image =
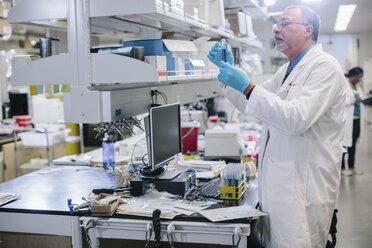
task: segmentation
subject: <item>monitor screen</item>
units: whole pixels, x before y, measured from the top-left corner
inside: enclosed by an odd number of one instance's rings
[[[150,142],[149,159],[152,170],[154,170],[162,166],[173,159],[176,154],[182,152],[181,136],[180,117],[180,103],[164,105],[162,106],[150,108],[149,120],[150,128]]]
[[[17,93],[9,92],[10,111],[10,115],[9,118],[14,116],[21,115],[28,115],[29,113],[28,94],[26,93]]]

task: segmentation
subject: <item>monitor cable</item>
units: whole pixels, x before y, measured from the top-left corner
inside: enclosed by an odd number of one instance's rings
[[[135,143],[135,144],[132,151],[131,157],[130,166],[135,176],[137,176],[137,174],[135,170],[134,171],[133,162],[133,158],[135,149],[138,143],[139,143],[145,139],[146,138],[148,137],[146,136],[144,137]]]

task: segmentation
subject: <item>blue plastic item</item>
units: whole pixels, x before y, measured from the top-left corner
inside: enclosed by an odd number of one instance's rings
[[[166,57],[166,61],[167,73],[168,76],[175,76],[176,74],[177,63],[177,59],[173,57]]]
[[[163,41],[164,40],[135,40],[133,41],[127,41],[122,44],[126,47],[137,46],[145,47],[144,48],[144,55],[147,56],[155,56],[153,55],[170,57],[172,56],[172,52],[168,50]]]
[[[72,203],[72,199],[67,199],[67,204],[69,208],[70,214],[73,214],[75,212],[74,209],[74,205]]]
[[[114,171],[114,164],[115,166],[114,157],[114,146],[113,139],[112,135],[110,135],[106,133],[102,143],[103,157],[103,165],[104,169]]]

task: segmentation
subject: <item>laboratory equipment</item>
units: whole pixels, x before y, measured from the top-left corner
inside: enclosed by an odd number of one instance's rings
[[[132,117],[128,117],[130,118],[123,119],[116,121],[112,122],[108,122],[101,124],[95,128],[93,129],[98,132],[95,138],[97,139],[101,134],[105,134],[112,131],[117,133],[123,137],[124,139],[125,137],[123,131],[123,130],[127,130],[133,134],[135,134],[132,129],[135,126],[143,130],[138,120]]]
[[[107,133],[106,133],[102,143],[103,157],[103,165],[104,169],[113,171],[114,169],[115,164],[114,163],[114,149],[113,136]]]
[[[205,133],[205,159],[215,159],[220,158],[233,159],[240,160],[240,157],[244,149],[244,145],[240,142],[239,131],[237,130],[222,130],[208,129]]]
[[[221,171],[220,192],[220,199],[232,200],[236,200],[241,198],[242,197],[246,190],[246,184],[247,180],[246,177],[244,164],[238,163],[230,163]]]
[[[182,122],[181,126],[182,140],[182,153],[184,154],[189,153],[193,153],[198,151],[198,136],[199,132],[200,124],[199,122]]]
[[[130,196],[139,196],[144,194],[147,189],[153,188],[159,191],[165,191],[174,194],[184,196],[186,195],[194,189],[196,184],[196,172],[193,170],[186,170],[185,172],[181,173],[174,174],[175,176],[169,179],[153,178],[144,178],[138,176],[130,180]]]
[[[149,116],[145,118],[145,128],[147,140],[148,152],[148,165],[141,170],[141,174],[148,176],[151,175],[156,176],[162,174],[164,170],[163,167],[165,165],[173,159],[175,155],[182,152],[181,136],[180,113],[180,103],[171,104],[160,106],[150,108]]]

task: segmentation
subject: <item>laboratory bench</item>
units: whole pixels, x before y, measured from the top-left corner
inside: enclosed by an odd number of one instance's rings
[[[129,242],[136,242],[137,246],[132,244],[128,247],[144,247],[144,242],[149,226],[152,222],[151,218],[128,215],[115,214],[111,217],[93,217],[87,214],[70,214],[66,199],[72,199],[72,203],[82,203],[81,197],[88,195],[93,188],[109,188],[118,184],[121,179],[115,175],[107,173],[99,167],[79,166],[51,166],[0,184],[0,193],[12,193],[22,196],[16,200],[0,207],[0,238],[3,242],[4,247],[20,246],[25,247],[25,240],[29,239],[33,242],[46,242],[47,246],[38,243],[38,247],[51,247],[50,243],[55,247],[86,247],[87,245],[84,227],[89,229],[90,247],[104,247],[115,240],[125,239]],[[238,247],[246,247],[248,237],[250,233],[250,227],[251,219],[249,218],[213,223],[199,214],[189,216],[177,216],[171,220],[160,220],[165,230],[173,228],[175,231],[172,238],[178,248],[178,243],[199,243],[195,247],[205,247],[199,244],[206,243],[232,246],[234,232],[242,232],[241,239]],[[247,188],[245,195],[238,204],[256,207],[258,200],[258,187]],[[169,232],[163,231],[162,241],[168,242]],[[88,227],[92,222],[96,223],[92,229]],[[234,243],[239,239],[237,235]],[[5,243],[9,241],[9,246]]]

